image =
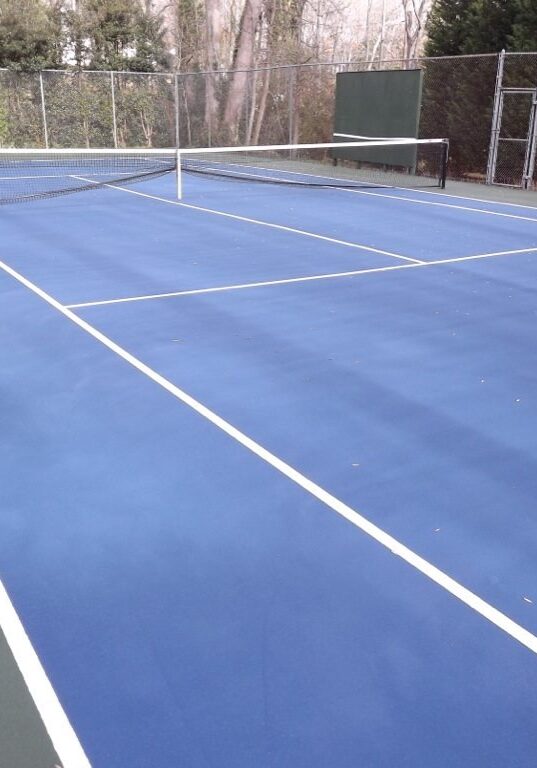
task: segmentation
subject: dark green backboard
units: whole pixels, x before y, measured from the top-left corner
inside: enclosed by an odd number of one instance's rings
[[[334,133],[344,133],[369,137],[418,138],[422,88],[422,71],[418,69],[362,72],[346,72],[337,74],[336,85],[336,101],[334,125]],[[398,147],[389,149],[382,148],[367,150],[367,154],[354,149],[332,150],[333,158],[359,161],[364,160],[373,162],[413,169],[416,163],[416,147]],[[335,137],[333,141],[346,141],[350,140]]]

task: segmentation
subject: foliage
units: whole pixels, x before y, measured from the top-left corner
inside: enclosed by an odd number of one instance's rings
[[[119,145],[125,146],[168,147],[175,144],[175,135],[174,124],[175,118],[174,85],[173,77],[123,74],[116,78],[116,104]]]
[[[54,22],[54,9],[40,0],[0,0],[0,68],[8,68],[16,70],[32,71],[55,66],[59,64],[57,38],[58,30]]]
[[[460,54],[465,41],[468,29],[467,21],[468,17],[468,12],[473,0],[436,0],[431,10],[427,24],[427,31],[428,37],[425,48],[425,55],[430,57],[439,56],[452,56]]]
[[[42,146],[43,126],[39,97],[39,83],[37,75],[13,71],[2,71],[0,75],[0,142],[6,146]]]
[[[205,8],[203,0],[175,0],[174,9],[174,42],[176,67],[179,71],[188,72],[197,71],[203,69],[205,57],[204,45],[205,25]]]
[[[515,19],[517,0],[473,0],[468,10],[466,25],[466,36],[460,52],[468,54],[473,53],[479,53],[498,52],[507,48]]]
[[[115,70],[150,71],[166,68],[167,62],[163,40],[163,32],[161,20],[140,4],[131,0],[80,0],[75,11],[70,11],[65,14],[65,21],[78,66],[94,69]]]
[[[44,73],[44,83],[47,111],[48,134],[51,146],[60,147],[109,147],[113,145],[113,126],[109,79],[98,74],[78,72],[66,73],[55,73]]]
[[[420,135],[424,138],[448,137],[450,141],[450,175],[462,178],[482,178],[486,168],[497,66],[497,56],[433,59],[424,62],[424,76],[423,99],[420,124]]]
[[[322,49],[322,8],[341,14],[341,0],[263,0],[251,18],[244,68],[257,67],[243,76],[235,90],[236,110],[226,124],[226,109],[234,77],[216,70],[237,60],[243,22],[242,3],[223,4],[220,0],[169,0],[165,16],[156,15],[149,0],[79,0],[75,5],[65,0],[0,0],[0,62],[17,72],[0,72],[0,145],[43,146],[44,130],[39,76],[34,72],[36,66],[70,64],[69,73],[44,72],[42,76],[50,146],[112,146],[116,137],[120,146],[174,146],[177,99],[180,144],[263,143],[312,142],[330,139],[336,67],[269,68],[273,64],[317,61]],[[435,58],[421,61],[424,77],[421,129],[423,137],[448,136],[451,140],[451,174],[462,177],[482,177],[486,166],[497,61],[497,55],[456,59]],[[429,21],[428,55],[467,54],[514,45],[524,48],[537,48],[537,8],[535,0],[436,0]],[[537,56],[507,56],[504,85],[533,86],[537,79]],[[167,68],[165,49],[169,48],[184,74],[169,77],[161,71]],[[513,136],[522,122],[517,113],[514,117]],[[114,132],[112,82],[114,86],[116,123]],[[105,69],[128,70],[111,77]],[[213,46],[209,51],[209,14]]]
[[[515,17],[510,38],[510,44],[513,50],[522,51],[537,51],[537,5],[534,0],[516,0],[515,5],[516,10]]]
[[[537,6],[534,0],[436,0],[431,11],[427,25],[428,39],[425,49],[426,56],[433,56],[496,52],[506,49],[519,50],[537,50]]]
[[[7,145],[9,140],[9,133],[8,116],[7,107],[4,94],[2,89],[0,86],[0,147]]]
[[[430,137],[439,131],[451,138],[451,158],[450,173],[456,176],[483,178],[486,165],[492,115],[497,56],[454,60],[450,70],[448,60],[438,60],[437,65],[444,64],[442,81],[430,79],[435,67],[435,61],[427,62],[422,115],[422,125]],[[438,56],[498,52],[519,40],[535,47],[537,32],[537,11],[534,0],[437,0],[429,17],[426,51],[427,56]],[[504,84],[520,86],[535,84],[535,65],[533,61],[514,56],[506,62]],[[513,135],[526,135],[528,118],[520,104],[511,114]]]

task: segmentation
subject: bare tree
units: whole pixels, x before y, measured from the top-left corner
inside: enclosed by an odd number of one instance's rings
[[[220,51],[223,32],[223,25],[222,6],[220,0],[205,0],[205,46],[208,70],[214,70],[218,69],[220,61]],[[215,76],[211,75],[206,77],[205,108],[205,123],[210,137],[217,118],[218,110],[218,102],[215,87]]]
[[[250,120],[251,132],[249,130],[250,136],[250,141],[254,144],[258,144],[267,106],[272,71],[268,68],[264,68],[260,73],[261,81],[258,105],[252,104]],[[270,64],[272,61],[274,20],[276,11],[276,5],[275,0],[265,0],[263,17],[264,29],[262,27],[262,32],[264,43],[265,64]]]
[[[303,13],[303,21],[302,44],[312,54],[314,61],[333,61],[337,57],[348,14],[349,0],[308,0],[304,6]]]
[[[248,73],[243,70],[251,69],[254,64],[256,35],[261,19],[261,13],[263,0],[246,0],[241,17],[233,58],[232,69],[236,70],[232,76],[224,112],[224,124],[232,141],[237,141],[238,135],[239,118],[247,94],[248,78]]]
[[[410,61],[416,57],[418,47],[422,37],[426,19],[430,4],[429,0],[401,0],[404,17],[404,35],[403,58]]]
[[[369,61],[370,57],[369,53],[370,39],[370,31],[371,15],[373,0],[366,0],[367,4],[366,9],[366,13],[364,31],[364,38],[363,43],[365,58],[366,61]]]
[[[175,68],[180,71],[190,71],[205,67],[208,62],[205,55],[205,46],[204,41],[206,36],[205,13],[203,0],[175,0],[171,7],[168,33],[175,57]],[[165,6],[163,11],[167,11],[169,6]]]

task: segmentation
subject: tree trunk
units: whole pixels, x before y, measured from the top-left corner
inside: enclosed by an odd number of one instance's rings
[[[265,8],[264,19],[266,31],[266,56],[265,63],[267,67],[261,72],[261,89],[258,108],[255,117],[251,139],[253,144],[257,145],[259,142],[261,131],[264,121],[269,92],[271,76],[271,71],[268,67],[272,62],[274,38],[275,34],[274,26],[274,22],[276,14],[276,3],[272,0],[265,0]]]
[[[207,69],[216,70],[219,66],[220,52],[223,26],[221,0],[205,0],[206,34],[206,53]],[[210,143],[211,137],[217,125],[218,115],[218,103],[215,86],[215,75],[206,75],[205,82],[206,87],[205,94],[205,124],[208,134],[208,143]]]
[[[428,0],[402,0],[404,19],[404,45],[403,58],[408,60],[407,66],[412,66],[412,61],[416,56],[418,45],[420,41],[427,13]]]
[[[247,130],[245,142],[246,146],[251,144],[253,128],[255,120],[257,106],[256,102],[257,88],[258,70],[254,70],[252,74],[250,94],[251,100],[249,108]]]
[[[233,69],[237,71],[232,76],[224,113],[224,123],[231,140],[236,142],[238,138],[239,119],[247,92],[248,73],[240,70],[246,70],[253,67],[256,34],[261,17],[262,0],[246,0],[241,19],[236,41],[235,54],[233,60]]]
[[[259,105],[253,130],[252,141],[253,144],[258,144],[262,125],[263,123],[266,109],[269,91],[271,71],[270,69],[263,70],[263,80]]]

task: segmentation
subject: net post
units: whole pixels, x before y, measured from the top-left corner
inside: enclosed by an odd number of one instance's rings
[[[177,200],[182,200],[182,182],[181,159],[181,152],[178,147],[176,150],[176,196]]]
[[[441,189],[445,189],[447,176],[449,156],[449,139],[445,139],[442,145],[442,157],[441,164],[440,185]]]

